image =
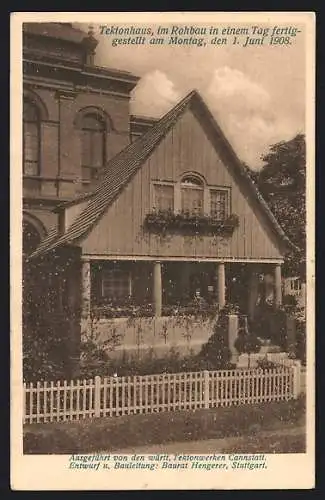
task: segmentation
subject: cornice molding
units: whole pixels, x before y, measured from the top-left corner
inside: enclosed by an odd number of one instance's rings
[[[75,100],[78,94],[78,92],[72,90],[58,89],[55,93],[55,98],[59,100]]]
[[[122,96],[129,97],[132,90],[135,86],[138,80],[137,78],[129,78],[125,75],[117,75],[116,73],[104,72],[93,72],[88,68],[86,69],[81,66],[76,67],[65,65],[60,65],[50,64],[39,61],[24,60],[24,79],[32,79],[35,81],[44,81],[51,82],[58,87],[71,87],[71,90],[86,89],[86,91],[103,92],[115,94],[119,94]]]

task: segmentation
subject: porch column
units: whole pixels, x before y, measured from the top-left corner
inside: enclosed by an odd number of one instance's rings
[[[225,264],[220,262],[217,266],[217,271],[218,291],[218,303],[220,308],[224,307],[226,302],[225,298],[226,294],[225,275]]]
[[[91,278],[90,261],[82,261],[81,278],[81,334],[87,333],[89,325],[91,308]]]
[[[275,266],[274,285],[275,283],[274,298],[274,305],[277,307],[281,305],[282,303],[282,292],[281,273],[281,266],[282,265],[278,264]]]
[[[249,285],[249,293],[248,308],[248,312],[250,319],[254,318],[256,303],[257,303],[258,295],[259,275],[255,266],[252,269],[250,276]]]
[[[154,308],[155,316],[161,316],[162,312],[162,288],[161,267],[161,262],[157,261],[154,263],[154,267],[153,278],[154,278],[153,295]]]

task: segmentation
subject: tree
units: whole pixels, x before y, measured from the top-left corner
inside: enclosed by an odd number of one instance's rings
[[[275,144],[270,147],[270,151],[262,157],[264,165],[258,175],[256,183],[263,196],[269,205],[276,218],[290,240],[299,249],[290,251],[285,260],[283,271],[285,276],[296,275],[305,280],[305,260],[306,252],[305,248],[306,242],[305,232],[306,218],[306,204],[305,200],[306,184],[306,158],[305,135],[299,134],[289,141],[283,141]]]

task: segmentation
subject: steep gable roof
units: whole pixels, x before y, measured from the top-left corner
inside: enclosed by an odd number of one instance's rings
[[[201,97],[197,91],[192,91],[163,117],[145,134],[129,145],[111,160],[107,164],[101,181],[92,193],[82,196],[78,200],[83,201],[89,197],[88,204],[64,234],[58,234],[58,230],[54,228],[31,256],[31,258],[39,256],[64,245],[70,245],[76,243],[79,239],[87,234],[109,206],[116,198],[130,181],[145,161],[192,102],[198,104],[200,109],[211,124],[228,156],[237,173],[247,185],[253,198],[257,201],[260,208],[265,215],[271,227],[282,243],[293,246],[289,240],[275,218],[270,209],[232,148]]]

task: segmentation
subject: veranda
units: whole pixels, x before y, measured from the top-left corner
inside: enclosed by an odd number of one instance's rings
[[[204,342],[211,336],[214,322],[220,310],[228,303],[234,307],[229,319],[229,343],[232,350],[238,328],[238,313],[253,318],[256,305],[260,300],[271,300],[276,307],[282,302],[281,267],[280,263],[264,262],[243,262],[202,260],[198,259],[190,261],[176,260],[111,260],[89,259],[82,257],[82,335],[94,335],[94,324],[96,341],[103,342],[112,336],[118,339],[114,352],[135,351],[142,352],[153,348],[156,352],[165,351],[172,347],[181,351],[197,351]]]

